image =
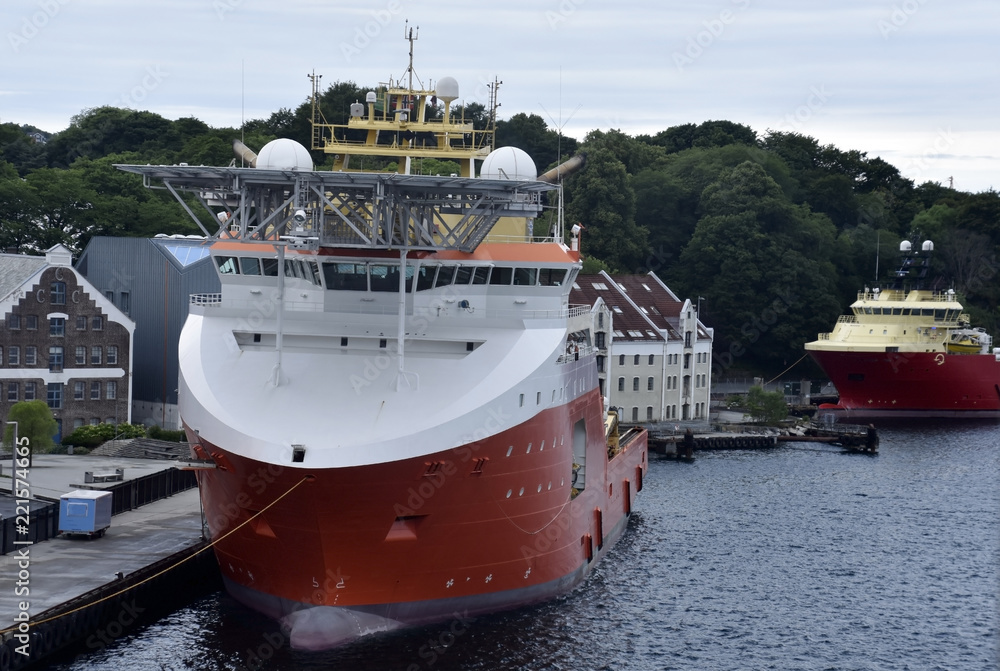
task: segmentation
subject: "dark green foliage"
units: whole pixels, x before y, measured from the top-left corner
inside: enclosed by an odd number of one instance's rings
[[[496,146],[512,146],[522,149],[531,156],[540,172],[544,172],[548,167],[556,165],[560,159],[565,160],[576,152],[579,143],[574,139],[563,136],[547,127],[544,120],[539,115],[519,113],[507,121],[498,121],[496,131]]]
[[[17,434],[19,442],[25,438],[29,441],[31,454],[49,452],[54,444],[53,438],[58,430],[58,425],[45,401],[36,400],[14,403],[9,412],[5,422],[17,422]],[[13,443],[14,426],[6,423],[4,433],[4,445],[10,447]]]
[[[146,433],[146,427],[142,425],[126,424],[113,425],[113,424],[102,423],[95,425],[85,425],[74,430],[70,435],[63,437],[62,444],[91,448],[95,447],[109,440],[116,439],[124,439],[144,437]]]
[[[655,272],[684,297],[702,296],[704,321],[716,328],[716,366],[771,370],[800,358],[803,344],[830,327],[864,285],[875,286],[894,268],[899,240],[930,237],[936,244],[934,267],[946,286],[954,286],[976,323],[997,334],[1000,326],[1000,196],[993,190],[971,195],[930,181],[917,186],[884,160],[853,149],[840,149],[795,132],[768,131],[760,135],[747,126],[722,119],[676,126],[633,138],[618,130],[592,130],[582,142],[562,136],[538,114],[520,113],[496,122],[498,146],[516,145],[533,157],[540,172],[580,151],[587,153],[587,167],[564,181],[567,228],[577,222],[585,226],[582,249],[587,267],[622,272]],[[193,117],[171,121],[148,111],[103,107],[82,111],[68,128],[40,143],[29,134],[39,129],[0,123],[0,251],[41,252],[59,241],[79,253],[93,235],[151,236],[160,233],[200,233],[198,227],[166,193],[144,189],[140,177],[115,170],[114,163],[227,165],[233,158],[232,140],[239,139],[256,152],[273,138],[288,137],[311,149],[317,169],[332,166],[332,156],[312,148],[312,103],[307,97],[239,128],[213,128]],[[364,100],[369,87],[339,81],[321,91],[320,107],[323,123],[346,124],[351,103]],[[483,103],[454,104],[451,113],[485,130],[492,121]],[[434,175],[458,172],[452,162],[417,161],[416,171]],[[534,224],[539,236],[552,229],[551,211]],[[390,160],[366,161],[365,169],[393,169]],[[444,113],[440,103],[426,111],[433,117]],[[217,224],[205,216],[202,223],[212,231]]]
[[[765,392],[761,386],[753,386],[748,391],[744,404],[746,413],[752,418],[754,422],[765,424],[776,424],[786,419],[788,414],[788,407],[781,392]]]
[[[148,429],[148,436],[154,439],[173,442],[186,442],[186,433],[182,430],[167,430],[154,425]]]

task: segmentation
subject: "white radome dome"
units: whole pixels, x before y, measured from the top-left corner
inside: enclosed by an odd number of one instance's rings
[[[490,179],[519,180],[535,180],[538,175],[536,165],[528,154],[522,150],[515,147],[501,147],[491,152],[484,161],[480,173],[481,178]]]
[[[304,171],[312,171],[314,167],[310,154],[303,145],[293,140],[285,138],[280,138],[267,143],[258,154],[256,162],[256,169],[270,169]]]

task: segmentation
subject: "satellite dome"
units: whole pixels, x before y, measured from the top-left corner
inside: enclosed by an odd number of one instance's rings
[[[537,170],[535,164],[529,155],[522,150],[515,147],[501,147],[491,152],[485,159],[480,172],[481,178],[490,179],[521,180],[535,180],[537,176]]]
[[[441,78],[437,83],[436,92],[436,96],[447,102],[453,101],[459,97],[459,86],[457,80],[449,76]]]
[[[292,170],[301,171],[312,171],[314,167],[310,154],[303,145],[293,140],[285,138],[280,138],[267,143],[258,154],[255,168],[262,169]]]

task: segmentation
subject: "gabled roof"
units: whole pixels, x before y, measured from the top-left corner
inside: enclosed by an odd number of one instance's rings
[[[607,275],[578,275],[570,295],[570,303],[594,305],[601,298],[612,312],[614,339],[618,341],[649,342],[663,341],[662,335],[625,297],[620,288]]]
[[[684,303],[653,275],[616,275],[610,277],[644,315],[660,329],[665,330],[671,339],[680,338],[679,317]]]
[[[8,254],[0,254],[0,300],[4,300],[13,292],[18,289],[46,267],[47,263],[45,257]]]

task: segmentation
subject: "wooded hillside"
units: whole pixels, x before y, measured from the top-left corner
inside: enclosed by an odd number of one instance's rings
[[[682,297],[701,298],[703,321],[716,328],[716,371],[738,368],[776,373],[802,356],[802,344],[830,328],[865,285],[875,286],[894,270],[900,239],[933,240],[937,249],[934,262],[941,288],[955,287],[975,324],[1000,333],[1000,197],[997,192],[965,193],[931,182],[915,184],[887,162],[855,150],[823,146],[809,136],[783,132],[759,133],[737,122],[717,121],[671,127],[651,136],[630,136],[615,130],[593,131],[581,142],[560,136],[537,115],[518,114],[497,123],[497,146],[514,145],[530,153],[541,171],[579,151],[587,153],[587,167],[565,182],[566,222],[583,224],[587,271],[656,272]],[[212,128],[192,117],[171,121],[151,112],[105,107],[82,112],[67,129],[40,143],[28,136],[32,128],[0,123],[0,249],[34,253],[61,242],[79,253],[93,235],[150,236],[160,233],[200,233],[181,208],[163,194],[143,188],[140,177],[113,169],[115,163],[228,165],[232,159],[232,140],[241,137],[253,150],[280,136],[311,146],[311,108],[308,102],[236,128]],[[331,85],[322,96],[322,109],[329,123],[345,123],[349,105],[368,91],[349,81]],[[473,103],[457,112],[485,128],[488,110]],[[425,160],[417,169],[436,174],[455,171],[449,163]],[[332,164],[329,156],[313,151],[317,170]]]

